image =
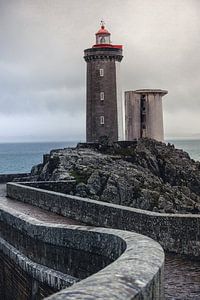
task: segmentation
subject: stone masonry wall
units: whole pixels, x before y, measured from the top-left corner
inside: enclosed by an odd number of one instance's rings
[[[77,264],[79,269],[85,268],[89,267],[93,269],[94,274],[67,288],[49,297],[49,299],[58,300],[71,299],[80,299],[85,300],[89,297],[91,300],[100,299],[111,299],[122,300],[126,299],[163,300],[163,272],[164,254],[160,245],[151,239],[135,233],[121,231],[112,229],[70,225],[52,224],[41,222],[26,215],[17,213],[14,209],[1,206],[0,212],[1,230],[1,234],[4,239],[12,241],[19,250],[17,250],[18,257],[12,246],[6,248],[1,246],[0,251],[4,250],[4,254],[8,255],[10,259],[15,261],[24,271],[42,283],[46,282],[49,286],[56,286],[60,281],[58,271],[49,269],[49,267],[43,265],[39,270],[36,256],[32,254],[32,260],[37,262],[31,262],[29,258],[23,255],[28,255],[29,251],[23,254],[28,244],[21,239],[16,237],[16,232],[20,231],[23,236],[35,239],[39,244],[43,243],[47,243],[58,247],[62,246],[67,249],[86,252],[89,258],[95,254],[102,258],[108,258],[112,263],[106,266],[101,264],[102,269],[98,271],[95,267],[100,263],[88,259],[85,264],[85,258],[80,254],[80,259],[83,258],[82,262]],[[8,183],[8,193],[17,192],[17,196],[22,200],[33,201],[42,203],[46,203],[46,207],[52,202],[59,202],[59,205],[63,204],[62,200],[67,201],[63,194],[41,190],[32,187],[28,187],[18,184]],[[78,210],[77,203],[74,202],[77,212]],[[38,252],[41,260],[43,256]],[[70,275],[64,275],[67,279]],[[60,254],[59,259],[63,259]],[[71,265],[73,270],[74,264]]]
[[[15,179],[17,178],[19,182],[20,179],[24,179],[24,181],[26,177],[30,176],[30,173],[17,173],[15,174],[0,174],[0,183],[4,183],[11,182]]]
[[[74,192],[76,185],[76,181],[74,180],[71,180],[67,181],[47,181],[29,182],[23,182],[22,184],[26,186],[30,186],[46,190],[49,190],[62,193],[68,194],[72,191]]]
[[[12,260],[7,256],[0,251],[0,263],[1,267],[0,274],[0,299],[9,300],[17,300],[38,299],[42,299],[56,292],[57,291],[53,289],[44,284],[41,283],[33,278],[29,275]]]
[[[36,188],[24,187],[18,184],[11,183],[7,185],[8,196],[15,199],[35,205],[47,210],[55,212],[64,216],[70,217],[90,225],[116,228],[124,230],[134,231],[148,236],[159,242],[165,250],[188,255],[196,256],[200,256],[200,233],[196,229],[200,227],[200,215],[168,214],[164,214],[141,210],[108,203],[104,203],[94,200],[47,191],[43,191]]]

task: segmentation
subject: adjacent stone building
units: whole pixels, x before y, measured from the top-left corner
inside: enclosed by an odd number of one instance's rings
[[[86,127],[86,142],[99,142],[103,141],[114,142],[120,140],[124,140],[124,113],[120,80],[120,75],[119,66],[122,59],[122,45],[111,45],[110,34],[102,22],[100,30],[96,34],[96,44],[91,48],[84,50],[84,58],[87,63],[87,88]]]
[[[162,101],[162,97],[168,93],[166,90],[154,89],[140,89],[142,90],[130,91],[125,92],[125,140],[132,140],[140,138],[145,138],[145,137],[154,139],[160,141],[164,141],[163,118]]]

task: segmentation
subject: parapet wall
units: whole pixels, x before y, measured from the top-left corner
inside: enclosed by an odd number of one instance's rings
[[[16,179],[19,181],[21,181],[21,179],[25,180],[26,177],[30,176],[30,173],[16,173],[14,174],[0,174],[0,183],[4,183],[11,182]]]
[[[1,236],[0,241],[0,254],[6,256],[8,263],[14,266],[13,272],[21,272],[18,278],[18,274],[12,274],[15,278],[15,291],[12,300],[23,299],[42,299],[42,294],[34,298],[24,298],[24,295],[20,295],[17,279],[21,280],[22,273],[25,279],[25,290],[27,293],[26,286],[30,284],[33,288],[29,292],[33,294],[35,289],[40,292],[42,286],[56,290],[64,284],[69,285],[80,279],[85,278],[72,286],[52,295],[48,299],[54,300],[75,299],[90,300],[101,299],[111,299],[122,300],[126,299],[163,300],[163,270],[164,254],[160,245],[151,239],[135,233],[125,232],[117,230],[102,228],[94,228],[83,226],[52,224],[41,222],[26,215],[20,214],[14,210],[2,206],[0,210],[0,232]],[[37,190],[30,187],[26,187],[15,184],[9,184],[9,189],[22,189],[30,192],[32,200],[34,196],[41,198],[46,202],[45,193],[53,200],[58,200],[53,197],[58,193],[43,191],[41,195],[30,191]],[[1,267],[0,276],[1,292],[7,295],[1,280],[3,271]],[[66,274],[60,272],[60,268],[65,264],[67,265]],[[31,285],[29,281],[34,279],[35,284]],[[58,254],[60,248],[62,251],[62,255]],[[14,288],[11,281],[10,288]],[[62,260],[66,253],[65,261]],[[51,269],[53,263],[54,270]],[[72,276],[76,274],[76,278]]]
[[[75,190],[76,184],[76,180],[71,180],[67,181],[46,181],[28,182],[22,182],[21,184],[26,186],[30,186],[41,189],[53,191],[66,194],[70,194],[70,192],[74,192]]]
[[[148,236],[159,242],[165,250],[197,257],[200,256],[200,232],[196,229],[200,227],[200,215],[180,214],[169,214],[157,213],[103,202],[63,194],[26,186],[26,188],[19,184],[9,183],[7,187],[8,196],[15,199],[38,206],[46,210],[52,211],[85,223],[90,225],[116,228],[124,230],[134,231]]]
[[[58,291],[62,288],[72,285],[77,279],[54,270],[47,267],[43,265],[38,264],[31,260],[6,241],[0,237],[0,262],[1,266],[0,273],[0,299],[10,299],[14,300],[29,299],[42,299]]]

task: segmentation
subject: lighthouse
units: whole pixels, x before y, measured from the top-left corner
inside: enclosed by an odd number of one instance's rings
[[[96,34],[96,40],[94,45],[90,48],[84,50],[84,58],[87,64],[87,76],[86,99],[86,142],[101,142],[105,141],[109,143],[124,139],[124,114],[120,81],[120,63],[123,57],[122,52],[122,45],[113,45],[111,42],[111,34],[105,27],[105,25],[102,21],[100,28]]]

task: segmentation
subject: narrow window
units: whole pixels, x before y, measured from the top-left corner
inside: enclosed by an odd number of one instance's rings
[[[106,40],[105,42],[105,37],[101,37],[100,42],[101,44],[105,44]]]
[[[104,116],[100,116],[100,125],[104,125]]]
[[[100,69],[100,76],[103,77],[104,75],[104,69]]]
[[[100,100],[103,101],[104,99],[104,92],[100,92]]]

